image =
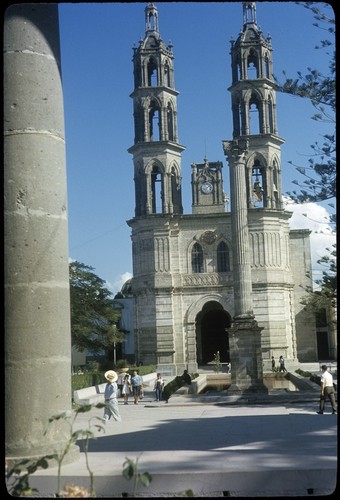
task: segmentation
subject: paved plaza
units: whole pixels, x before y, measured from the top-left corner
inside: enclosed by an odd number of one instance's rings
[[[248,400],[220,395],[202,397],[172,396],[168,402],[155,403],[153,391],[146,391],[144,399],[134,406],[132,398],[127,406],[119,399],[122,422],[109,421],[105,428],[105,434],[97,432],[98,438],[90,442],[88,459],[90,469],[94,474],[97,497],[120,498],[123,492],[133,493],[133,483],[122,476],[123,464],[126,458],[139,460],[139,472],[149,472],[153,478],[149,487],[139,486],[137,495],[147,497],[170,496],[184,496],[186,489],[191,489],[196,497],[236,496],[240,497],[319,496],[332,495],[336,489],[337,465],[337,415],[332,415],[329,403],[324,415],[317,415],[318,399],[317,395],[288,394],[281,391],[281,395]],[[82,444],[78,442],[81,452],[80,461],[62,466],[62,485],[73,483],[89,487],[89,474],[86,467]],[[57,468],[38,471],[32,478],[31,485],[36,487],[41,495],[51,495],[57,491]],[[81,414],[77,420],[78,429],[88,428],[89,418],[102,416],[104,410],[93,408],[89,413]]]

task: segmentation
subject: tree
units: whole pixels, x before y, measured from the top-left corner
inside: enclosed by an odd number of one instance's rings
[[[297,72],[297,78],[287,78],[284,70],[285,81],[281,83],[276,79],[278,91],[309,99],[317,111],[311,118],[320,122],[335,123],[335,30],[335,21],[333,9],[329,3],[297,2],[296,3],[311,11],[316,22],[312,25],[326,31],[331,39],[321,40],[320,46],[315,46],[316,50],[324,49],[329,59],[329,74],[325,75],[309,66],[305,75],[301,72]],[[317,142],[311,145],[312,153],[307,165],[302,166],[296,165],[289,161],[304,178],[303,182],[293,181],[300,189],[300,193],[294,191],[287,194],[296,202],[318,202],[333,199],[336,195],[336,183],[335,134],[324,134],[322,145]]]
[[[115,343],[120,343],[124,341],[124,333],[119,330],[117,326],[120,318],[120,312],[114,308],[114,300],[111,298],[112,294],[105,286],[105,282],[94,273],[94,268],[79,262],[75,261],[69,265],[70,287],[71,319],[71,326],[72,346],[76,347],[80,352],[87,350],[94,354],[98,354],[104,350],[111,359]]]
[[[315,291],[309,287],[306,291],[310,294],[302,299],[302,303],[310,310],[318,311],[331,308],[335,311],[336,310],[337,292],[337,275],[336,252],[336,245],[334,244],[332,249],[326,248],[328,255],[324,256],[317,261],[320,265],[325,265],[325,269],[322,273],[322,277],[320,280],[316,280],[316,284],[320,287]]]
[[[327,39],[321,40],[320,45],[315,47],[316,50],[323,49],[329,58],[328,69],[328,75],[324,75],[318,70],[308,67],[305,75],[298,71],[297,78],[286,78],[286,72],[282,72],[286,79],[282,84],[277,81],[277,90],[296,96],[309,99],[317,112],[311,118],[319,122],[335,123],[335,22],[334,13],[331,5],[326,3],[296,2],[298,4],[311,11],[316,22],[312,24],[318,28],[326,31],[331,40]],[[303,182],[292,181],[300,188],[300,192],[294,191],[288,194],[296,203],[329,201],[336,197],[336,158],[335,133],[323,135],[323,141],[321,145],[317,142],[311,145],[312,153],[307,166],[296,165],[289,161],[304,178]],[[322,279],[315,282],[319,287],[318,291],[307,290],[308,294],[301,302],[308,308],[319,312],[322,308],[335,313],[336,308],[337,285],[336,272],[336,247],[334,244],[333,249],[326,249],[328,253],[317,262],[326,265],[327,269],[323,273]],[[334,212],[330,217],[330,222],[335,228],[336,216]],[[329,203],[330,208],[335,208],[334,203]],[[335,317],[334,313],[330,316]]]

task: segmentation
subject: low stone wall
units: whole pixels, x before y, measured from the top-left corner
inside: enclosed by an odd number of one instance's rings
[[[269,373],[264,373],[263,378],[263,382],[269,391],[277,389],[286,389],[290,391],[298,391],[299,389],[295,386],[293,382],[288,379],[288,373],[278,372],[271,372]]]
[[[224,373],[210,373],[206,374],[201,374],[196,378],[192,382],[191,387],[192,385],[192,393],[197,394],[203,391],[206,386],[215,386],[217,387],[223,385],[231,385],[231,375]]]
[[[104,403],[104,394],[106,383],[92,386],[74,391],[73,398],[75,403],[81,405],[87,405],[91,404]]]
[[[87,405],[91,404],[104,403],[104,394],[106,383],[93,386],[88,387],[74,391],[73,396],[74,402],[79,405]],[[143,386],[148,386],[153,388],[154,382],[156,378],[156,372],[143,376]]]

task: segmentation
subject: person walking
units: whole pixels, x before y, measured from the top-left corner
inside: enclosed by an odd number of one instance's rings
[[[285,367],[285,361],[282,355],[279,358],[279,368],[280,366],[279,371],[282,372],[280,371],[284,372],[287,372],[287,369]]]
[[[123,396],[123,394],[122,392],[125,375],[125,374],[126,373],[122,372],[118,374],[117,384],[118,388],[117,396],[118,398]]]
[[[158,403],[161,399],[162,393],[164,386],[164,382],[162,378],[160,373],[157,373],[157,377],[155,381],[154,388],[156,395],[156,401],[158,401]]]
[[[128,403],[129,396],[131,391],[131,379],[129,374],[127,373],[126,373],[123,380],[122,393],[122,394],[124,398],[124,405],[127,405]]]
[[[335,396],[333,382],[333,376],[328,370],[326,365],[322,365],[321,368],[322,372],[321,377],[320,409],[316,412],[319,414],[324,414],[324,409],[326,397],[328,397],[332,407],[332,413],[337,415],[337,407],[335,401]]]
[[[131,377],[131,381],[133,392],[134,400],[134,404],[138,404],[138,401],[142,393],[142,386],[143,380],[141,376],[140,377],[139,372],[138,370],[134,370],[133,372],[133,376]]]
[[[275,369],[275,359],[273,355],[271,359],[272,366],[272,370],[273,372],[277,371]]]
[[[108,382],[105,387],[104,395],[105,401],[105,406],[103,420],[106,425],[111,416],[117,421],[121,421],[121,416],[119,411],[117,398],[118,388],[116,381],[117,381],[118,376],[116,372],[112,370],[108,370],[104,375]]]

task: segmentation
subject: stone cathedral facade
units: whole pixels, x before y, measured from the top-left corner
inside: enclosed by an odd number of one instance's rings
[[[233,141],[247,143],[243,172],[245,189],[240,190],[237,182],[231,181],[231,212],[226,211],[226,196],[223,190],[223,163],[219,161],[210,162],[207,158],[191,165],[192,214],[183,214],[181,153],[185,148],[179,141],[180,117],[177,112],[177,91],[174,84],[174,57],[172,44],[166,45],[160,36],[157,6],[149,3],[145,9],[145,36],[133,50],[134,89],[132,93],[134,124],[134,144],[128,149],[134,159],[135,215],[128,223],[132,232],[133,277],[122,289],[123,296],[132,302],[131,315],[136,360],[156,364],[158,370],[176,375],[187,369],[191,372],[212,361],[217,350],[223,362],[233,360],[228,331],[235,315],[237,292],[245,277],[238,272],[242,251],[235,255],[235,241],[239,236],[232,231],[232,211],[237,209],[237,200],[241,200],[246,209],[247,231],[249,235],[250,292],[254,316],[261,330],[262,370],[271,370],[271,355],[277,360],[282,353],[289,369],[301,362],[317,361],[317,347],[314,317],[307,314],[300,303],[304,290],[300,287],[312,284],[305,274],[311,270],[309,230],[291,230],[289,226],[290,213],[282,208],[280,147],[284,142],[277,129],[277,112],[271,41],[270,37],[265,38],[257,24],[255,2],[243,2],[243,27],[236,40],[231,42],[232,80],[230,84]],[[250,110],[255,110],[256,124],[250,120]],[[226,141],[224,151],[228,160]]]

